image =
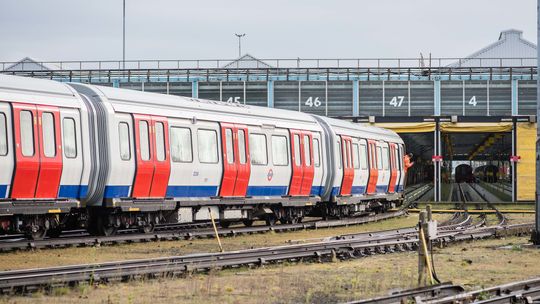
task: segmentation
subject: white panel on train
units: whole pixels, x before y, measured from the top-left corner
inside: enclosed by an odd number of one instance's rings
[[[4,198],[8,197],[11,182],[13,174],[14,164],[14,151],[12,151],[13,143],[12,120],[11,109],[8,103],[0,102],[0,168],[2,168],[0,171],[0,198]]]
[[[369,174],[367,155],[367,140],[363,139],[354,138],[352,147],[354,170],[354,176],[352,188],[351,193],[353,195],[364,195],[367,188],[367,185]]]
[[[324,190],[323,187],[324,187],[325,173],[326,173],[324,167],[323,162],[325,158],[325,151],[322,147],[322,143],[323,145],[321,134],[317,132],[313,132],[313,147],[314,169],[314,174],[313,183],[312,187],[311,194],[319,196],[323,195]]]
[[[58,197],[72,198],[85,197],[87,189],[87,184],[81,185],[81,181],[83,169],[83,155],[84,151],[82,148],[80,116],[78,109],[70,109],[60,108],[60,118],[61,136],[63,148],[63,153],[62,158],[63,166]]]
[[[188,120],[184,119],[169,119],[169,137],[171,153],[171,171],[167,193],[167,197],[187,198],[212,197],[218,194],[222,173],[221,156],[221,143],[219,137],[219,125],[216,123],[199,121],[195,124]]]
[[[110,119],[108,128],[109,130],[109,167],[110,169],[108,178],[106,183],[104,197],[109,198],[128,197],[130,194],[136,168],[136,159],[133,128],[133,120],[131,115],[127,114],[109,114]]]

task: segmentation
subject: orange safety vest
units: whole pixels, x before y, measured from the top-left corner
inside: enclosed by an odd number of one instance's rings
[[[404,168],[406,173],[408,169],[413,166],[414,162],[412,163],[411,164],[410,157],[407,155],[405,155],[404,158]]]

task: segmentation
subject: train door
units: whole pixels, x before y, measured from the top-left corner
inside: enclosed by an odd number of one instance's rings
[[[354,177],[353,184],[351,192],[354,195],[361,195],[365,193],[367,189],[367,184],[369,177],[368,161],[367,152],[367,143],[365,139],[361,139],[353,141],[353,150],[352,148],[353,157]]]
[[[249,146],[248,133],[247,126],[227,123],[221,123],[222,150],[224,162],[223,168],[224,168],[222,178],[220,192],[220,196],[227,197],[242,197],[246,195],[251,170],[250,165]]]
[[[390,193],[395,193],[396,191],[396,183],[398,175],[396,161],[396,144],[392,143],[388,143],[389,147],[389,159],[390,177],[388,189],[389,194]]]
[[[12,126],[13,126],[11,113],[11,109],[8,103],[4,103],[0,102],[0,168],[2,168],[0,171],[0,199],[8,197],[10,187],[13,175],[13,171],[15,166],[14,155],[13,146],[13,132],[10,131]]]
[[[152,197],[165,197],[169,181],[171,169],[169,141],[169,135],[168,120],[164,117],[152,116],[151,135],[153,143],[153,151],[152,151],[154,166],[154,171],[149,196]]]
[[[302,137],[301,147],[303,159],[302,158],[303,172],[302,184],[300,194],[304,196],[309,196],[311,193],[311,189],[312,189],[315,170],[314,169],[313,144],[313,136],[311,132],[307,131],[304,131],[301,133]]]
[[[294,196],[309,196],[312,188],[315,170],[314,171],[313,156],[313,137],[312,133],[308,131],[294,130],[290,129],[291,145],[292,175],[289,190],[289,195]]]
[[[136,164],[136,171],[132,191],[132,197],[140,197],[144,198],[150,196],[150,188],[151,190],[154,171],[153,150],[153,138],[151,135],[151,128],[152,120],[151,116],[145,115],[133,114],[134,124]]]
[[[398,147],[398,153],[399,165],[401,172],[400,178],[398,183],[398,192],[400,191],[404,191],[404,187],[406,178],[406,172],[404,168],[403,157],[404,159],[404,146],[401,144],[399,144]]]
[[[342,153],[343,175],[340,194],[343,196],[351,195],[351,191],[354,178],[354,172],[352,154],[352,141],[351,137],[342,135],[341,138]]]
[[[292,175],[289,188],[289,195],[293,196],[297,196],[301,194],[302,183],[304,170],[302,158],[301,139],[302,132],[298,130],[294,130],[290,129],[291,147],[291,157]]]
[[[372,140],[367,140],[367,151],[369,170],[369,174],[367,190],[367,194],[372,194],[376,193],[376,189],[378,178],[379,173],[377,165],[378,163],[378,159],[376,149],[376,143]]]
[[[74,109],[61,109],[60,113],[62,137],[63,162],[62,175],[60,183],[60,188],[58,193],[58,197],[71,198],[78,198],[86,192],[81,190],[81,183],[83,168],[83,157],[81,139],[80,115],[78,110]]]
[[[59,111],[58,107],[40,106],[13,103],[14,123],[16,167],[11,193],[11,197],[16,199],[49,198],[56,198],[58,193],[62,171],[61,143],[59,121]]]
[[[43,106],[37,106],[38,126],[39,157],[40,161],[40,166],[35,195],[36,198],[56,198],[59,191],[60,181],[62,173],[62,147],[59,109],[55,107]]]

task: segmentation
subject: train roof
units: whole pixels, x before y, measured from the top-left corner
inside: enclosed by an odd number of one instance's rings
[[[24,103],[44,104],[65,107],[73,107],[80,108],[82,105],[74,90],[65,84],[60,82],[35,78],[24,77],[0,74],[0,99],[4,101]]]
[[[384,140],[391,140],[394,142],[403,143],[403,141],[399,135],[395,132],[391,130],[378,127],[363,123],[353,123],[348,121],[325,117],[320,118],[325,121],[330,125],[335,128],[339,128],[347,130],[351,132],[355,132],[368,133]]]

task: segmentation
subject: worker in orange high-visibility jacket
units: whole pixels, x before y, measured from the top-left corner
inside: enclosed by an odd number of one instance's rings
[[[404,165],[405,173],[407,173],[408,169],[414,165],[414,162],[411,162],[413,155],[412,153],[409,153],[404,156]]]

